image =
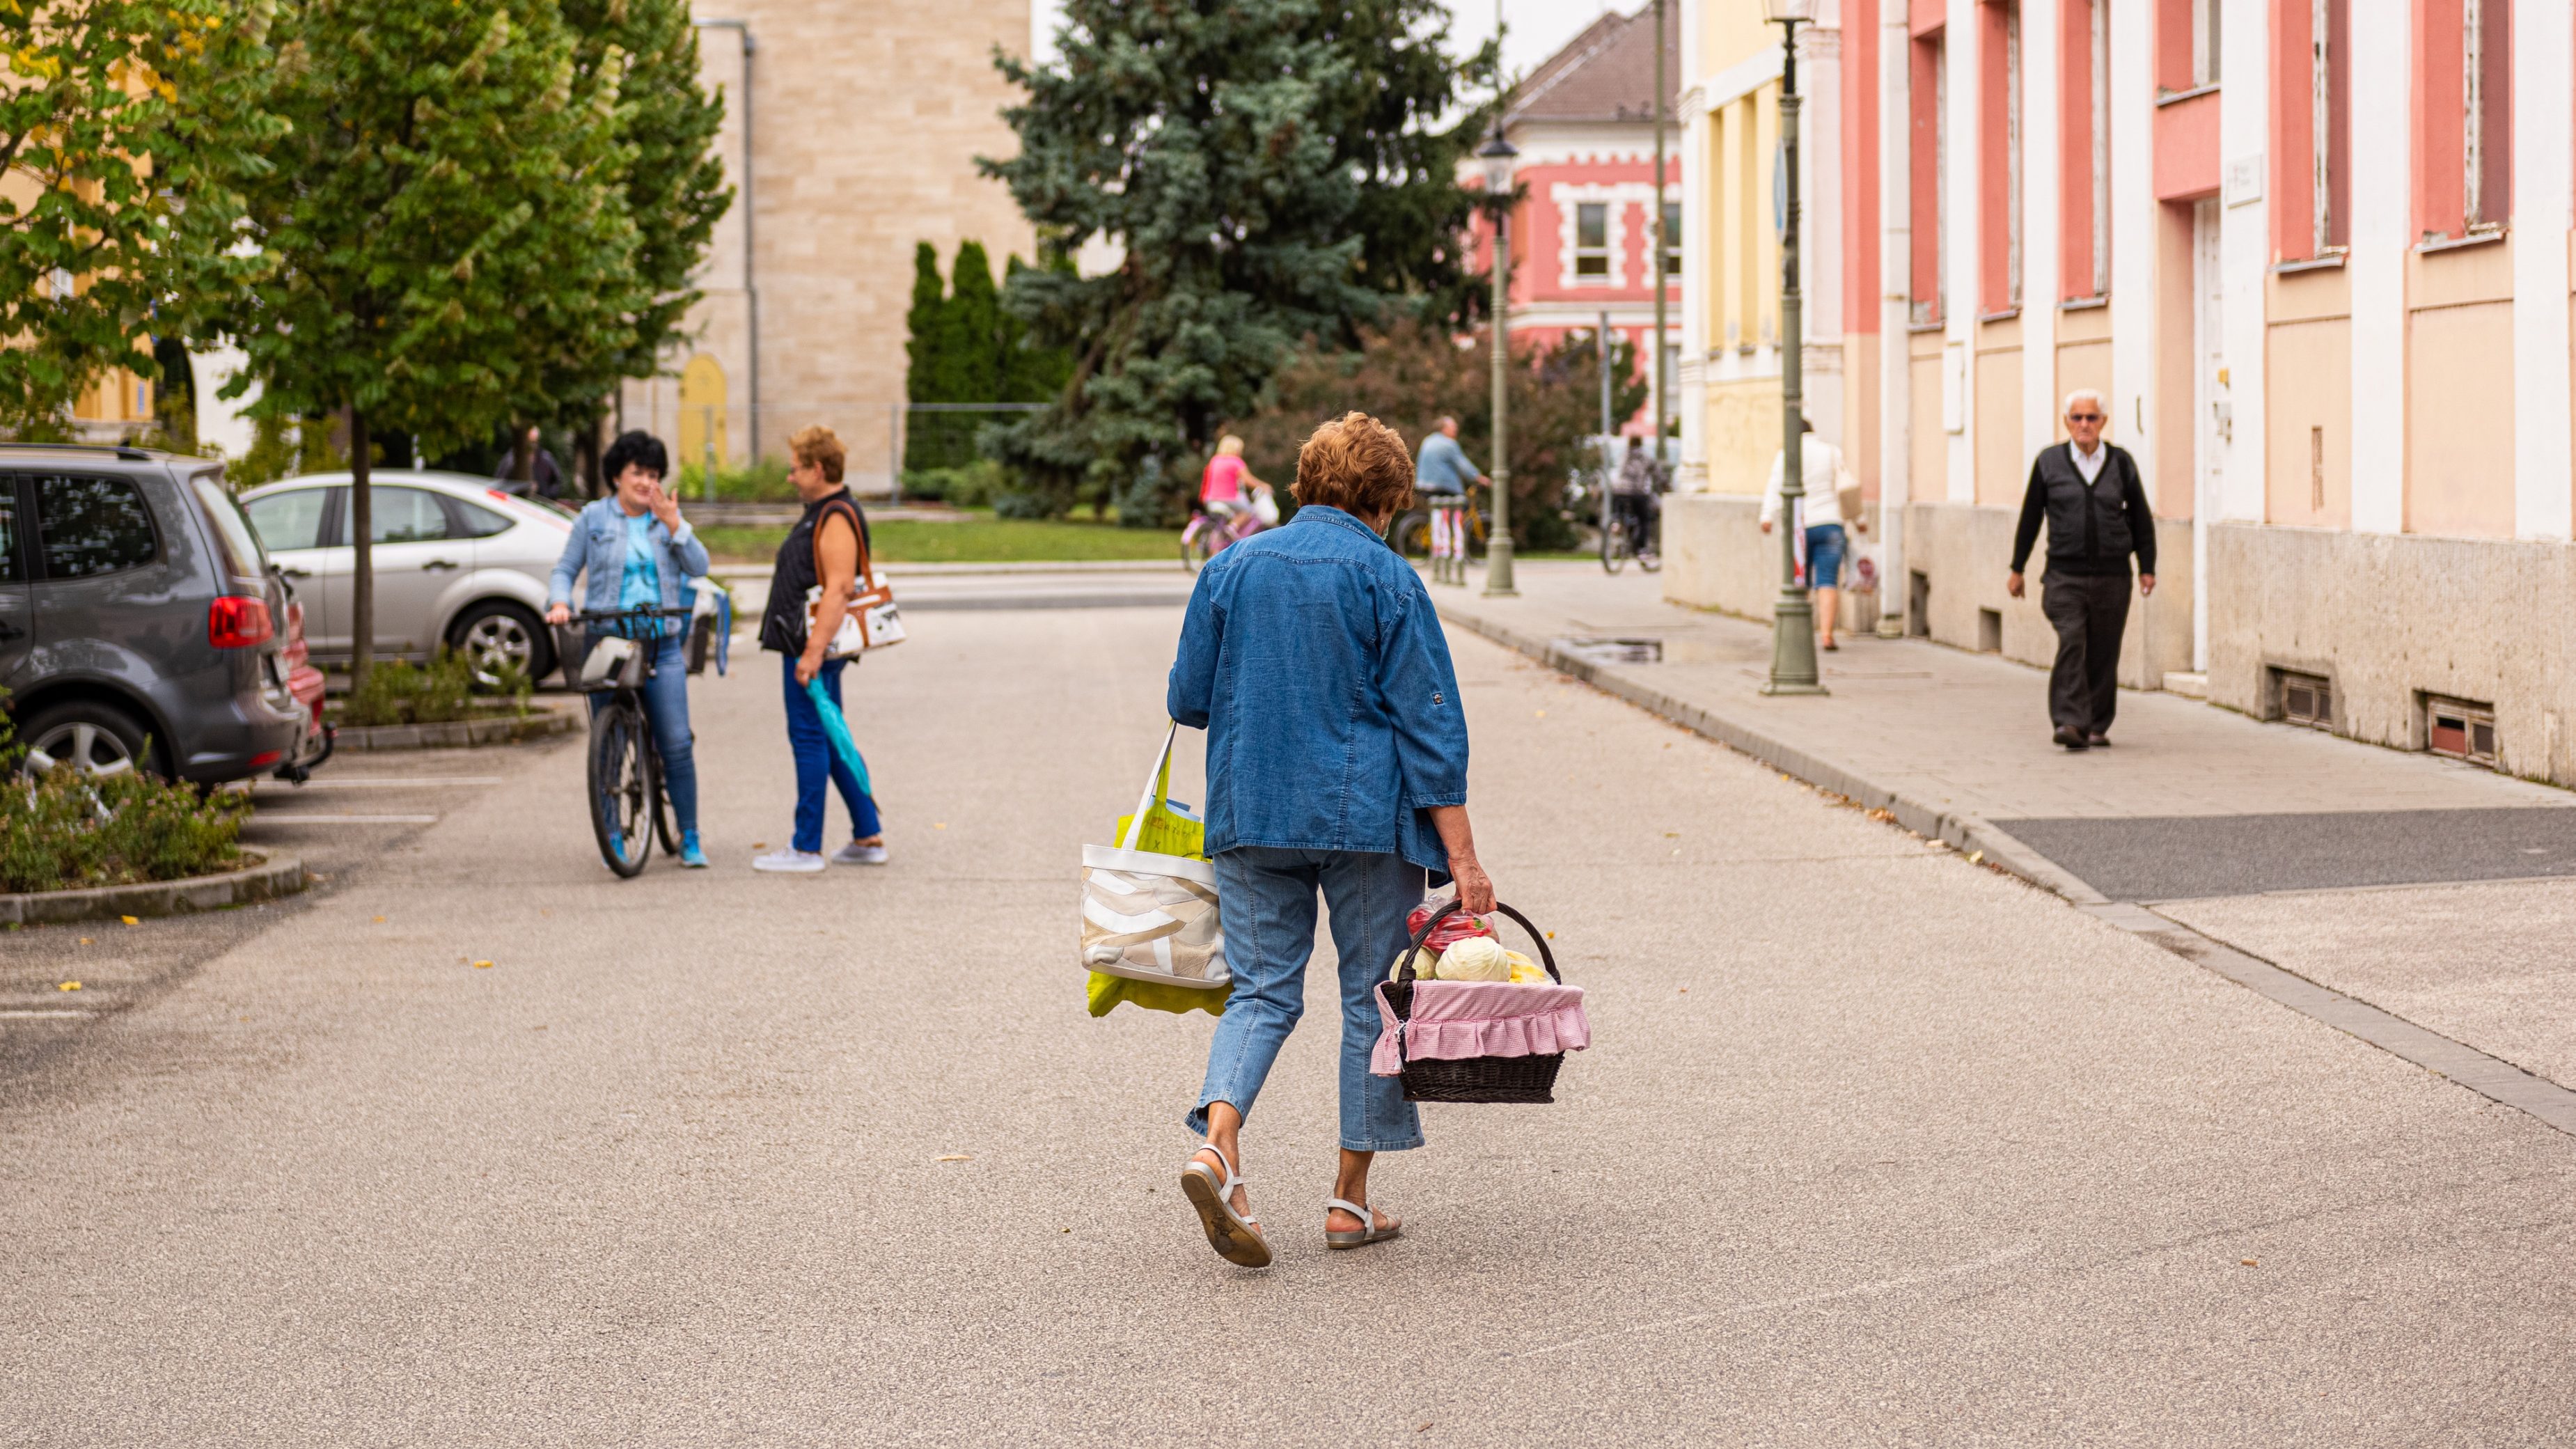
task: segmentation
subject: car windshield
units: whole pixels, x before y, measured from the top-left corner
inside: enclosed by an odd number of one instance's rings
[[[213,524],[218,539],[234,576],[243,579],[266,579],[268,560],[256,530],[235,497],[222,486],[220,472],[207,472],[196,475],[191,481]]]

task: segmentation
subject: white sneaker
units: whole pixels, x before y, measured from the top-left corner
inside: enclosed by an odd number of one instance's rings
[[[854,841],[845,845],[830,857],[830,863],[848,865],[882,865],[887,863],[889,858],[887,848],[882,844],[861,844]]]
[[[752,866],[756,871],[790,873],[818,873],[826,870],[826,859],[820,852],[803,852],[788,848],[755,857]]]

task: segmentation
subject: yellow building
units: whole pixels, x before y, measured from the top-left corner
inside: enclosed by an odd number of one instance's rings
[[[1780,437],[1779,232],[1774,202],[1781,53],[1776,29],[1762,22],[1760,0],[1700,0],[1682,5],[1683,218],[1686,298],[1679,382],[1683,453],[1677,485],[1683,490],[1758,495]],[[1811,307],[1810,340],[1823,333]],[[1821,378],[1809,367],[1810,390]]]

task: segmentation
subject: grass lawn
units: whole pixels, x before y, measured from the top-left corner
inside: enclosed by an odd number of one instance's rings
[[[1178,532],[1122,528],[1113,524],[1071,520],[1007,520],[979,514],[955,522],[905,519],[871,521],[870,533],[878,557],[887,562],[910,563],[1130,560],[1177,563],[1180,554]],[[700,535],[713,557],[723,562],[766,563],[773,559],[787,527],[715,527],[701,528]]]

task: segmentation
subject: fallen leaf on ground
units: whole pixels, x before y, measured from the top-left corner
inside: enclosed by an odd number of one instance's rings
[[[384,923],[387,918],[381,914],[373,918],[374,923]]]
[[[78,944],[83,945],[88,945],[94,943],[92,938],[83,937],[78,939]]]
[[[2255,1267],[2259,1266],[2258,1259],[2249,1257],[2240,1260],[2241,1266],[2250,1267]]]
[[[965,1154],[950,1154],[938,1156],[934,1160],[938,1162],[963,1162],[972,1160],[971,1155]]]
[[[933,828],[939,830],[945,830],[949,828],[947,823],[943,822],[934,822]]]
[[[134,926],[139,925],[138,918],[130,915],[124,915],[119,918],[125,926]]]
[[[1983,859],[1983,854],[1982,850],[1970,852],[1967,858],[1968,862],[1973,865],[1982,863]]]
[[[82,990],[82,982],[76,981],[62,981],[58,986],[58,991],[68,992]]]
[[[474,969],[489,969],[495,966],[494,961],[486,959],[487,960],[477,960],[472,963]]]

